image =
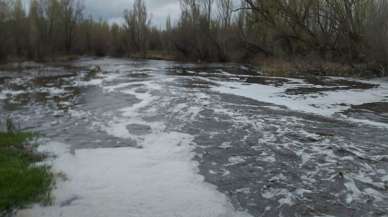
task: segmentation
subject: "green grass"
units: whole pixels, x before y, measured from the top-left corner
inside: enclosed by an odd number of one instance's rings
[[[28,140],[34,137],[34,134],[27,132],[8,133],[0,132],[0,148],[12,146],[20,146],[26,142]]]
[[[30,133],[15,132],[17,133],[0,133],[0,214],[11,210],[11,209],[24,207],[31,203],[40,202],[47,202],[49,199],[49,193],[52,185],[53,177],[48,167],[46,166],[38,166],[35,164],[43,159],[42,155],[36,153],[32,150],[32,146],[26,144],[34,135]]]

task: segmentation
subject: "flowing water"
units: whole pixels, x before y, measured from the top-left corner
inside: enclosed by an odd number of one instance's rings
[[[102,59],[85,58],[63,65],[26,63],[17,71],[0,71],[0,119],[11,117],[21,129],[42,133],[39,150],[50,154],[48,162],[58,175],[56,186],[53,192],[53,204],[46,206],[37,205],[14,213],[18,217],[168,217],[331,216],[347,217],[388,216],[388,81],[383,79],[363,81],[351,79],[327,77],[323,78],[307,77],[292,78],[266,77],[254,68],[233,64],[188,64],[160,61],[141,61],[107,58]]]

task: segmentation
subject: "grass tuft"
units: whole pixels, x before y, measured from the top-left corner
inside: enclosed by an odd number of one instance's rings
[[[46,166],[39,166],[35,163],[43,159],[41,154],[35,153],[31,146],[26,143],[35,136],[33,135],[35,134],[22,132],[10,132],[8,133],[0,132],[0,215],[13,209],[24,207],[31,203],[40,202],[49,202],[50,189],[53,181],[53,176],[48,167]]]

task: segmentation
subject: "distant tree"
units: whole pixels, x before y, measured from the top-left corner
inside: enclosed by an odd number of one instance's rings
[[[210,30],[212,22],[212,16],[214,0],[201,0],[201,3],[203,10],[204,17],[206,21],[208,31],[209,30]]]
[[[218,16],[219,22],[221,26],[223,29],[227,29],[230,27],[232,19],[233,7],[233,0],[218,0]]]
[[[47,31],[46,33],[45,31],[48,48],[48,53],[51,59],[55,56],[56,51],[60,49],[61,47],[61,42],[63,39],[63,35],[61,23],[61,2],[58,0],[41,0],[41,6],[43,9],[44,14],[46,19],[45,19],[47,27]]]
[[[247,61],[261,55],[280,57],[303,57],[310,56],[332,61],[369,63],[377,65],[381,68],[388,68],[388,4],[386,0],[241,0],[241,4],[234,4],[235,0],[180,0],[181,16],[174,22],[168,17],[163,28],[159,29],[151,26],[151,19],[144,0],[135,0],[130,9],[124,12],[124,25],[109,24],[104,20],[97,20],[92,17],[84,18],[82,0],[32,0],[27,14],[23,7],[22,0],[0,0],[0,61],[5,61],[9,56],[42,60],[65,54],[78,54],[128,56],[135,54],[146,57],[148,50],[172,53],[180,58],[198,61],[225,61],[230,60]]]
[[[126,51],[125,46],[125,31],[117,24],[113,24],[111,27],[111,38],[112,42],[111,47],[111,52],[113,56],[121,56],[125,55]]]
[[[12,23],[12,37],[15,51],[16,55],[20,57],[24,55],[23,51],[25,51],[27,46],[28,39],[29,27],[26,23],[27,19],[26,18],[25,9],[23,8],[21,0],[15,0],[14,6],[13,8],[11,21]]]
[[[173,37],[174,39],[173,28],[172,22],[170,16],[168,16],[166,20],[165,29],[162,33],[162,43],[161,41],[164,50],[169,51],[167,52],[172,52],[174,48]]]
[[[43,1],[39,0],[32,0],[30,4],[29,13],[29,18],[30,32],[29,36],[30,36],[29,42],[30,42],[28,54],[29,57],[37,59],[43,59],[46,54],[48,50],[48,27],[46,19],[43,5]]]
[[[146,6],[143,0],[135,0],[135,1],[131,9],[124,12],[125,26],[127,32],[128,42],[129,42],[128,46],[130,51],[141,52],[145,57],[148,47],[148,43],[149,37],[148,39],[149,28],[151,20],[148,14]]]
[[[6,0],[0,0],[0,61],[4,61],[7,57],[7,47],[8,43],[7,41],[9,37],[9,33],[7,30],[8,27],[9,29],[9,25],[10,7],[10,2]]]
[[[100,56],[104,56],[109,54],[111,46],[111,35],[110,28],[109,24],[105,21],[101,21],[93,23],[93,27],[91,37],[91,44],[93,51],[93,55]]]
[[[76,25],[80,22],[83,17],[83,8],[84,8],[80,1],[70,0],[61,0],[60,3],[61,13],[62,17],[61,17],[64,36],[64,45],[66,52],[70,52],[72,48],[72,44],[74,40],[74,36]]]

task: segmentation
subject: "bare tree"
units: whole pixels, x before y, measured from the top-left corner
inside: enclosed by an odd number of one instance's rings
[[[387,65],[388,53],[388,2],[384,0],[376,0],[376,7],[371,8],[370,15],[368,18],[367,37],[368,50],[367,55],[370,60],[375,61],[382,66],[382,72],[386,71],[388,64]]]
[[[6,59],[7,55],[6,51],[7,49],[6,44],[7,46],[8,32],[4,30],[6,30],[8,26],[7,23],[7,19],[9,19],[10,8],[9,7],[9,2],[6,0],[0,0],[0,42],[0,61],[2,61]]]
[[[23,8],[21,0],[16,0],[13,7],[12,16],[12,34],[13,42],[15,50],[17,56],[23,56],[23,51],[26,47],[26,43],[28,40],[27,35],[28,37],[28,32],[29,30],[27,25],[26,24],[26,16],[24,8]]]
[[[30,4],[29,13],[29,20],[30,30],[29,37],[30,37],[29,41],[30,43],[28,51],[28,55],[30,58],[34,58],[39,59],[43,58],[47,46],[47,23],[45,18],[44,11],[42,4],[42,1],[34,0],[32,0]]]
[[[150,18],[144,0],[135,0],[131,8],[124,13],[125,25],[110,25],[105,21],[92,18],[83,19],[82,0],[31,0],[28,16],[20,0],[0,0],[0,60],[12,56],[41,59],[65,54],[124,55],[141,54],[145,57],[148,50],[168,51],[186,59],[206,61],[247,60],[263,54],[277,57],[312,56],[335,61],[370,62],[388,66],[388,5],[387,0],[241,0],[240,8],[233,9],[235,0],[180,0],[181,16],[175,23],[167,18],[165,30],[151,27]]]
[[[8,15],[9,17],[9,1],[5,0],[0,0],[0,21],[3,22],[5,21],[3,20],[5,20]]]
[[[148,14],[147,9],[143,0],[135,0],[132,9],[128,10],[124,12],[125,23],[125,27],[127,31],[129,42],[129,46],[132,50],[134,47],[136,52],[141,52],[144,56],[146,55],[148,39],[148,34],[150,22],[150,18]]]
[[[83,6],[81,2],[82,1],[68,0],[61,0],[60,2],[61,4],[62,20],[64,32],[64,46],[66,51],[69,52],[71,51],[73,41],[74,33],[75,28],[78,22],[82,19],[83,15]]]
[[[201,0],[201,3],[204,16],[206,20],[207,28],[208,29],[212,28],[211,27],[212,16],[214,0]]]
[[[227,29],[230,27],[231,23],[233,8],[233,1],[231,0],[218,0],[218,14],[219,22],[221,25],[223,29]]]

